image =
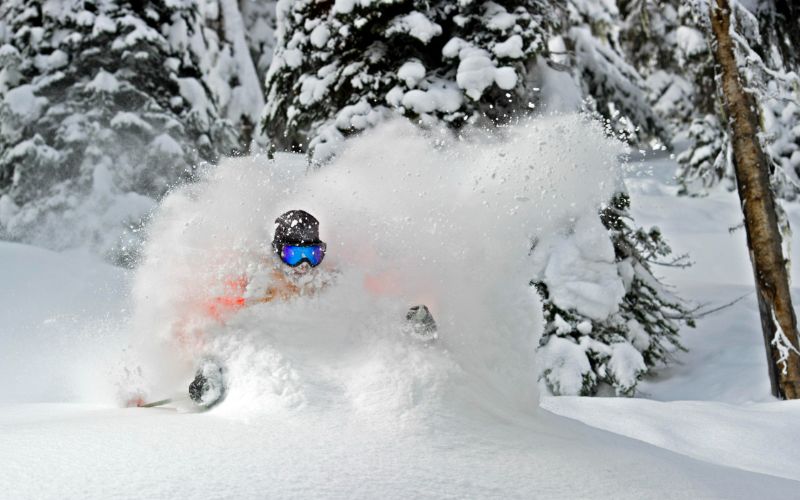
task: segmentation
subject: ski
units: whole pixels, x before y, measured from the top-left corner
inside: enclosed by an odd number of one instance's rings
[[[175,400],[172,398],[167,398],[161,400],[148,403],[146,403],[138,405],[138,407],[143,408],[150,408],[162,406],[172,403]]]

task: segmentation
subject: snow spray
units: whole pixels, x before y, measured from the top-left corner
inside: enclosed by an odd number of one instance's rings
[[[309,168],[298,155],[279,155],[273,160],[256,157],[230,159],[206,173],[201,181],[167,195],[150,227],[145,256],[134,285],[135,317],[133,323],[145,366],[161,369],[154,391],[189,378],[199,356],[215,356],[229,367],[229,397],[217,412],[324,410],[332,406],[345,406],[364,414],[410,412],[455,399],[481,405],[510,405],[527,410],[537,407],[535,352],[542,329],[541,303],[530,283],[532,246],[539,236],[559,230],[583,215],[595,217],[600,204],[609,199],[617,183],[619,144],[605,136],[601,127],[579,116],[541,118],[503,129],[500,137],[464,132],[459,138],[423,131],[404,121],[389,122],[354,139],[332,164]],[[319,219],[321,237],[328,244],[324,267],[334,278],[331,285],[313,296],[246,307],[222,322],[202,322],[192,308],[231,275],[259,275],[269,257],[274,218],[290,209],[304,209]],[[427,304],[439,325],[439,340],[431,345],[418,343],[402,334],[405,311],[415,304]],[[174,339],[177,326],[192,333],[182,344]]]

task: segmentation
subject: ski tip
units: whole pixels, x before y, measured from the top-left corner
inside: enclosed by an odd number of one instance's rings
[[[130,408],[131,407],[140,407],[147,403],[142,396],[137,395],[128,399],[124,402],[122,406]]]

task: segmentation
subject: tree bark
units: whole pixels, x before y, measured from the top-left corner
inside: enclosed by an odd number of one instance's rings
[[[753,99],[744,90],[737,67],[730,29],[730,7],[727,0],[717,0],[710,7],[711,26],[716,40],[714,51],[718,69],[721,74],[721,86],[732,138],[734,166],[741,206],[744,216],[748,248],[753,269],[773,395],[785,399],[800,399],[800,356],[797,351],[798,343],[796,318],[792,304],[786,267],[781,247],[781,237],[778,227],[775,203],[770,185],[768,164],[758,138],[759,123]],[[784,336],[777,330],[777,323]]]

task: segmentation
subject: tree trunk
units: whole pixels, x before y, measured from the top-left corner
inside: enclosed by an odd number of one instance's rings
[[[797,350],[798,344],[796,318],[791,300],[788,276],[781,247],[781,240],[770,182],[767,161],[758,139],[759,123],[752,97],[745,92],[739,76],[730,29],[730,7],[727,0],[716,0],[716,6],[711,6],[711,26],[716,39],[715,56],[721,76],[722,92],[732,138],[734,162],[738,190],[745,223],[749,252],[754,274],[763,333],[766,345],[770,378],[774,396],[785,399],[800,399],[800,356]]]

